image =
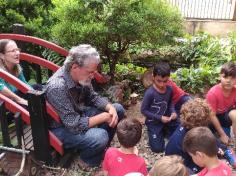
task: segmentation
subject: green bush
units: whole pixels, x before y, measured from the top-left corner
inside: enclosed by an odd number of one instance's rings
[[[130,45],[138,45],[142,43],[161,44],[166,44],[174,42],[174,37],[178,36],[182,36],[182,30],[183,28],[182,23],[183,21],[179,12],[174,9],[164,1],[148,0],[144,1],[136,0],[117,0],[109,1],[103,0],[99,1],[95,0],[66,0],[68,1],[52,0],[53,4],[55,5],[55,9],[51,13],[56,20],[56,22],[52,29],[53,40],[54,39],[59,42],[60,45],[70,47],[79,43],[88,43],[97,47],[103,57],[103,62],[109,64],[109,73],[113,79],[115,75],[115,66],[126,52],[128,52]]]
[[[197,94],[204,95],[209,88],[218,82],[219,73],[220,71],[220,67],[225,63],[231,61],[236,61],[235,54],[235,41],[231,35],[231,37],[219,39],[219,38],[211,36],[207,34],[198,34],[198,35],[186,38],[185,42],[179,45],[180,49],[179,52],[182,53],[182,57],[190,64],[190,67],[185,68],[183,67],[178,69],[176,72],[172,74],[172,78],[176,81],[178,85],[188,92],[193,94]]]
[[[217,83],[219,75],[219,67],[215,68],[208,65],[206,65],[201,67],[195,68],[192,66],[189,68],[182,68],[178,69],[175,73],[174,72],[171,76],[179,86],[185,90],[185,91],[195,95],[198,94],[202,96],[203,96],[210,87]]]
[[[0,13],[1,11],[0,20],[0,33],[12,33],[12,25],[16,23],[24,24],[25,28],[26,34],[35,36],[47,39],[49,38],[50,30],[49,26],[53,23],[52,19],[50,18],[49,11],[53,6],[50,0],[19,0],[15,1],[5,0],[1,0],[0,3]]]

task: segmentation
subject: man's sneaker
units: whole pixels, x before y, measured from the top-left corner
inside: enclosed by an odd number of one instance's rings
[[[230,149],[228,149],[224,151],[224,156],[227,160],[231,166],[236,167],[236,156],[234,152]]]

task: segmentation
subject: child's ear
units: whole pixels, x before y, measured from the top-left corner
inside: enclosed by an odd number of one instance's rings
[[[196,156],[201,157],[199,158],[203,158],[205,154],[199,151],[196,151]]]

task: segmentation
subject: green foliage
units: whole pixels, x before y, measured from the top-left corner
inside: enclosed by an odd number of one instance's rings
[[[0,0],[0,33],[12,33],[12,25],[16,23],[19,23],[24,25],[27,34],[35,36],[44,38],[44,39],[48,38],[49,34],[49,27],[52,22],[52,19],[50,18],[48,10],[52,8],[53,7],[50,1],[51,0],[16,0],[12,1],[6,0]]]
[[[235,52],[235,40],[233,36],[226,38],[221,39],[205,34],[199,34],[192,37],[187,37],[185,41],[179,45],[180,49],[179,51],[183,58],[190,64],[190,68],[179,68],[176,72],[172,74],[172,78],[177,82],[177,84],[188,92],[193,94],[197,94],[204,95],[209,88],[218,82],[219,73],[220,71],[220,67],[225,63],[231,61],[236,61]]]
[[[128,80],[130,83],[129,90],[126,90],[132,92],[140,93],[144,91],[144,88],[141,81],[141,77],[147,69],[143,67],[135,66],[134,64],[130,63],[124,64],[122,63],[118,63],[116,66],[116,74],[115,76],[117,81],[119,81]],[[109,65],[107,64],[103,64],[102,67],[102,72],[104,73],[108,73],[109,71]]]
[[[122,75],[135,74],[140,75],[144,73],[147,69],[143,67],[135,66],[134,64],[130,63],[126,64],[120,63],[116,65],[116,71],[117,75]],[[102,68],[102,72],[104,73],[108,73],[109,71],[109,66],[107,64],[103,64]]]
[[[182,55],[186,62],[198,66],[198,64],[215,66],[221,65],[227,61],[231,60],[231,48],[230,41],[226,39],[220,39],[216,37],[211,36],[207,34],[198,34],[198,35],[191,37],[187,38],[186,42],[182,43],[180,52],[182,53]]]
[[[165,1],[159,0],[148,0],[144,1],[138,0],[114,0],[110,1],[106,0],[92,0],[88,1],[82,0],[66,0],[68,1],[52,0],[53,4],[55,5],[55,9],[50,12],[56,20],[56,22],[52,29],[53,38],[61,45],[68,47],[68,48],[79,43],[89,43],[98,48],[104,60],[103,62],[109,64],[109,73],[113,78],[115,74],[115,66],[123,54],[127,52],[130,45],[138,45],[142,43],[148,43],[156,45],[161,44],[165,44],[173,42],[174,37],[182,35],[182,19],[180,13],[168,5]]]
[[[186,91],[193,94],[198,94],[202,95],[205,94],[208,89],[213,85],[217,83],[219,75],[219,67],[215,69],[215,68],[208,65],[200,67],[196,68],[195,69],[192,65],[190,68],[181,68],[179,69],[174,73],[170,76],[174,79],[178,85]]]
[[[65,59],[65,57],[60,55],[60,54],[57,53],[49,49],[45,49],[42,54],[43,57],[49,61],[50,61],[60,66],[62,66]]]
[[[234,60],[236,60],[236,27],[234,31],[233,31],[230,40],[231,38],[231,47],[232,45],[231,51],[233,59]]]

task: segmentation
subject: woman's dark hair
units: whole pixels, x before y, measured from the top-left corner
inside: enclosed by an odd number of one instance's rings
[[[0,42],[0,53],[5,54],[6,45],[10,42],[14,41],[13,42],[15,41],[8,39],[1,39]]]

